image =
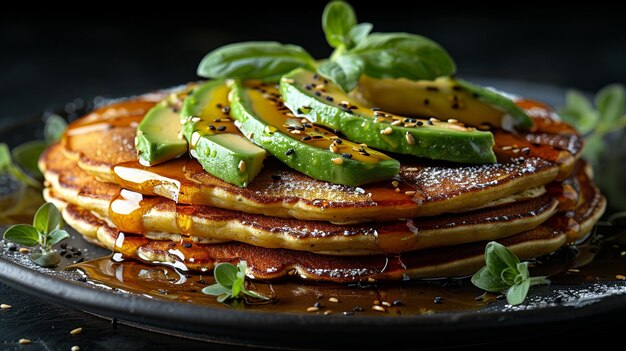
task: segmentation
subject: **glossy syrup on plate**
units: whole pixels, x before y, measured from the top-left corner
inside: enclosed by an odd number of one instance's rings
[[[269,304],[252,306],[239,304],[227,305],[218,303],[214,297],[203,294],[200,289],[215,282],[211,274],[193,274],[166,266],[156,266],[130,260],[114,259],[109,255],[98,259],[80,263],[69,267],[77,270],[86,276],[89,282],[121,291],[177,302],[260,311],[302,313],[317,305],[317,310],[307,313],[320,314],[365,315],[407,315],[474,310],[479,310],[505,297],[497,294],[485,293],[472,285],[468,278],[349,284],[324,284],[298,281],[288,278],[275,282],[251,281],[249,288],[265,294],[275,296],[275,300]],[[583,284],[621,280],[626,273],[626,231],[622,228],[601,223],[599,233],[592,234],[583,244],[565,247],[551,255],[531,261],[531,275],[548,275],[554,287],[570,287]],[[402,264],[400,256],[390,256],[389,261],[390,265]]]

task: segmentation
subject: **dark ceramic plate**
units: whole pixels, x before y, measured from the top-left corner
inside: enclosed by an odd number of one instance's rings
[[[626,281],[611,281],[570,285],[552,285],[535,288],[526,303],[520,307],[512,308],[500,300],[479,310],[396,316],[332,315],[327,316],[302,313],[261,312],[250,310],[238,310],[193,304],[172,302],[85,283],[77,273],[60,269],[52,270],[35,267],[25,255],[6,249],[6,243],[0,243],[0,280],[28,293],[109,318],[114,318],[148,329],[227,344],[303,348],[384,347],[399,343],[432,347],[475,344],[510,339],[517,336],[516,327],[523,326],[526,334],[540,335],[615,317],[626,312]],[[537,98],[556,105],[561,104],[564,91],[557,88],[496,80],[493,85],[510,92]],[[38,116],[1,129],[0,140],[13,144],[31,139],[42,132],[36,129],[42,124]],[[72,230],[72,237],[67,244],[82,250],[84,260],[101,257],[110,253],[85,241]],[[61,268],[77,260],[63,258]]]

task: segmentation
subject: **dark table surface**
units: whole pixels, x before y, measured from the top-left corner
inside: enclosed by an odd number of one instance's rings
[[[246,40],[277,40],[306,46],[316,58],[329,54],[319,27],[319,18],[324,2],[319,2],[304,14],[297,8],[286,6],[270,9],[261,5],[236,9],[238,25],[233,25],[228,12],[205,10],[211,21],[180,21],[190,16],[189,12],[164,11],[154,14],[106,9],[86,16],[70,12],[56,13],[14,13],[3,11],[0,15],[0,109],[0,125],[21,117],[32,115],[52,105],[59,107],[77,97],[122,96],[173,85],[195,79],[195,66],[205,52],[225,43]],[[355,4],[360,20],[373,22],[379,31],[405,31],[424,34],[438,41],[455,57],[461,75],[476,75],[538,82],[593,91],[608,83],[626,81],[626,33],[621,26],[620,14],[609,7],[579,9],[574,7],[549,8],[544,4],[539,8],[527,2],[525,7],[480,9],[474,6],[443,6],[428,8],[421,1],[407,7],[407,1],[386,1],[386,7]],[[75,344],[83,350],[196,350],[235,350],[241,347],[212,344],[155,333],[121,324],[30,296],[0,283],[0,303],[10,304],[13,308],[0,310],[0,350],[68,350]],[[603,340],[619,340],[626,321],[625,317],[538,338],[520,332],[520,338],[533,338],[513,341],[516,347],[576,347],[584,337],[600,344]],[[31,345],[17,345],[20,338],[32,339]],[[78,327],[83,328],[83,332],[73,337],[68,332]],[[275,346],[280,347],[279,337]]]

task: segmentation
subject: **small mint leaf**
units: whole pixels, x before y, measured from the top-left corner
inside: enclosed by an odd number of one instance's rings
[[[11,242],[21,245],[31,247],[39,244],[40,240],[40,236],[37,230],[33,226],[25,224],[17,224],[8,228],[4,233],[4,239]]]
[[[525,299],[528,293],[530,286],[530,279],[526,279],[519,284],[514,285],[509,288],[506,294],[507,303],[511,305],[518,305],[522,303]]]
[[[226,288],[231,289],[234,283],[237,278],[236,276],[238,271],[237,267],[229,263],[220,263],[215,266],[214,271],[214,277],[217,283]]]
[[[493,275],[487,267],[483,267],[477,272],[472,276],[471,281],[475,286],[486,291],[495,292],[500,292],[504,290],[510,286],[502,281],[501,277]]]

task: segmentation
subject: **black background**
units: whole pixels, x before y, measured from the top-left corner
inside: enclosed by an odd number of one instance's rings
[[[331,51],[325,42],[320,23],[321,14],[326,1],[279,1],[247,3],[230,1],[203,7],[196,2],[176,2],[136,9],[92,2],[93,11],[78,13],[76,8],[62,12],[0,12],[0,117],[13,118],[34,113],[53,104],[63,103],[78,97],[108,96],[115,97],[178,84],[197,79],[195,68],[204,54],[225,43],[249,40],[274,40],[302,45],[317,58],[327,57]],[[377,2],[352,1],[360,21],[373,22],[375,31],[404,31],[422,34],[435,40],[445,47],[457,62],[459,75],[506,78],[571,87],[593,91],[611,82],[626,82],[626,31],[621,12],[609,5],[579,6],[568,3],[558,5],[552,2],[516,2],[511,5],[488,6],[480,2],[441,2],[384,0]]]

